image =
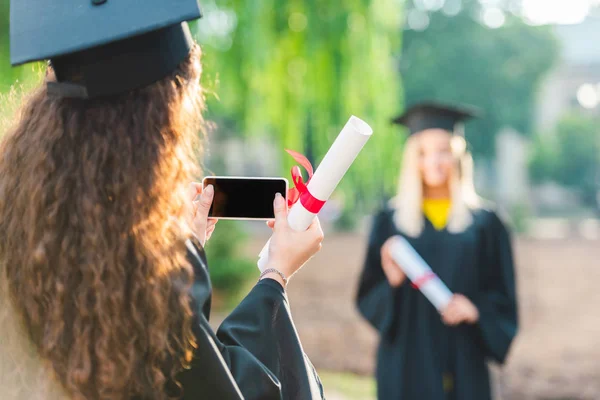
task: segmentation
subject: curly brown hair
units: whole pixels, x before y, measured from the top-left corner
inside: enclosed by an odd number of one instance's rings
[[[155,84],[115,97],[91,100],[56,98],[47,93],[45,84],[34,92],[21,110],[15,125],[0,145],[0,279],[5,279],[10,301],[41,358],[47,361],[58,380],[72,399],[167,399],[165,387],[190,360],[194,344],[191,328],[192,313],[188,294],[193,272],[186,259],[185,241],[189,236],[187,186],[197,173],[196,160],[205,98],[198,82],[201,74],[200,51],[197,46],[175,72]]]

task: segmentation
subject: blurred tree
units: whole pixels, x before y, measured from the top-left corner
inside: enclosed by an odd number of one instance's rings
[[[558,56],[558,43],[549,27],[536,27],[527,25],[522,19],[507,11],[516,2],[487,2],[472,0],[448,0],[435,2],[443,8],[434,7],[435,11],[424,9],[424,3],[433,5],[433,1],[412,0],[412,6],[407,8],[407,26],[414,28],[405,30],[401,69],[405,88],[405,98],[407,104],[426,99],[473,104],[483,110],[484,118],[468,123],[467,136],[476,156],[492,156],[494,151],[494,135],[504,126],[510,126],[527,135],[531,132],[536,92],[541,80],[552,67]]]
[[[322,0],[201,0],[205,18],[193,25],[197,37],[204,47],[205,85],[214,95],[209,95],[209,118],[217,123],[220,137],[230,134],[246,137],[261,136],[281,147],[284,164],[281,172],[287,174],[294,161],[283,154],[284,147],[305,152],[314,163],[320,160],[350,115],[354,114],[366,120],[374,128],[375,134],[340,187],[348,207],[366,203],[373,204],[384,189],[393,190],[402,140],[389,123],[390,117],[402,108],[401,91],[394,54],[400,47],[401,2],[394,0],[346,0],[334,2]],[[31,73],[36,67],[10,68],[8,30],[9,0],[0,0],[0,92],[5,92],[18,80],[37,75]]]
[[[211,282],[215,291],[219,296],[223,296],[228,301],[236,301],[241,292],[245,289],[248,282],[258,278],[258,270],[256,266],[256,262],[243,256],[243,247],[248,239],[248,235],[239,221],[221,221],[211,238],[206,244],[206,251],[210,261],[210,270]],[[226,308],[232,304],[224,304]]]
[[[9,0],[0,0],[0,93],[8,90],[14,81],[15,77],[13,72],[10,67],[9,58],[9,37],[8,33],[9,29]]]
[[[41,69],[38,64],[29,65],[24,67],[12,68],[10,64],[9,25],[9,6],[10,0],[0,0],[0,135],[1,137],[7,122],[5,119],[13,114],[24,92],[24,89],[30,88],[35,82],[40,75]]]
[[[11,68],[10,62],[9,29],[9,6],[10,0],[0,0],[0,93],[8,91],[15,82],[21,79],[34,69],[31,67]]]
[[[272,141],[282,149],[289,148],[306,153],[313,162],[319,162],[351,114],[364,118],[374,128],[375,134],[341,185],[347,207],[375,203],[384,189],[393,190],[402,140],[389,123],[391,116],[402,108],[397,67],[392,54],[400,47],[401,8],[397,0],[358,1],[354,0],[327,1],[323,0],[220,0],[216,2],[208,0],[203,2],[205,18],[195,25],[198,39],[205,45],[206,85],[219,95],[209,103],[209,116],[218,123],[221,135],[228,133],[247,137],[260,136]],[[284,156],[283,173],[287,174],[294,160]]]
[[[541,183],[552,180],[556,177],[558,165],[555,161],[559,159],[558,150],[555,141],[549,139],[555,139],[555,137],[549,138],[545,135],[535,135],[532,142],[532,149],[533,149],[529,163],[529,174],[530,178],[533,183]]]
[[[573,113],[565,116],[560,120],[553,135],[545,135],[544,145],[534,147],[534,151],[530,165],[530,171],[533,182],[538,183],[546,181],[553,181],[578,191],[585,205],[594,207],[598,207],[597,196],[600,190],[600,123],[597,119],[577,113]],[[548,140],[547,137],[552,137],[553,141]]]

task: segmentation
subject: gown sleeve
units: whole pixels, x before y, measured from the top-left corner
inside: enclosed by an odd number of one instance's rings
[[[303,351],[292,320],[286,295],[280,284],[271,280],[264,280],[257,284],[249,294],[222,324],[217,333],[212,330],[208,322],[210,309],[211,287],[203,251],[195,245],[187,245],[190,250],[188,256],[194,268],[195,278],[193,293],[195,315],[193,328],[197,344],[191,367],[183,372],[178,378],[185,400],[210,399],[280,400],[295,399],[323,399],[323,392],[319,377]]]
[[[393,221],[389,211],[382,211],[375,217],[371,233],[369,237],[367,252],[362,274],[360,280],[356,300],[359,311],[370,324],[383,335],[389,334],[397,317],[396,303],[401,291],[390,286],[382,269],[380,252],[383,245],[390,236],[392,231],[390,225]]]
[[[518,317],[516,295],[514,265],[510,235],[502,222],[495,213],[490,213],[491,220],[485,230],[486,239],[483,250],[485,254],[485,260],[482,289],[481,293],[475,301],[480,313],[480,319],[477,325],[479,334],[486,356],[502,364],[505,360],[518,328]]]

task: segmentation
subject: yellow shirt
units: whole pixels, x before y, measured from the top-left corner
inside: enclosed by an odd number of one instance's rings
[[[451,204],[450,199],[423,199],[423,213],[432,224],[436,230],[441,230],[446,227],[449,215]]]

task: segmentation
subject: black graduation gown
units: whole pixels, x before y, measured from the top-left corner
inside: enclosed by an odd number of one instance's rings
[[[279,283],[269,279],[259,282],[241,303],[222,324],[215,335],[208,322],[211,302],[211,286],[204,253],[200,247],[188,242],[189,258],[195,270],[195,281],[193,292],[195,314],[194,331],[198,345],[191,367],[179,374],[178,380],[182,387],[185,400],[227,400],[232,399],[259,400],[298,400],[323,399],[323,391],[318,375],[303,350],[291,316],[287,296]]]
[[[380,250],[385,241],[392,236],[400,234],[393,221],[393,210],[384,210],[375,219],[357,297],[358,308],[362,314],[380,333],[377,366],[378,399],[384,400],[483,400],[492,399],[486,361],[493,360],[503,364],[517,330],[517,313],[513,259],[509,235],[503,224],[493,211],[479,209],[473,211],[474,222],[464,233],[452,234],[445,230],[437,231],[427,219],[422,235],[417,238],[405,237],[410,243],[453,292],[465,295],[476,305],[480,313],[480,321],[475,325],[464,324],[453,328],[445,326],[436,310],[420,292],[407,283],[394,290],[388,283],[381,266]],[[453,390],[444,389],[444,378],[448,373],[452,378]]]

